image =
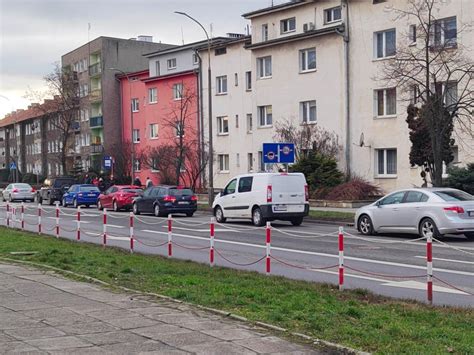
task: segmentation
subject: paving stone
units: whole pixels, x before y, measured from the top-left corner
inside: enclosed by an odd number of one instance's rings
[[[88,316],[101,320],[107,320],[119,318],[130,318],[135,316],[137,315],[132,312],[126,311],[127,310],[117,309],[113,309],[115,310],[106,311],[102,310],[98,311],[95,311],[87,313]]]
[[[276,337],[269,336],[267,337],[262,337],[254,338],[239,340],[235,341],[236,344],[240,345],[258,353],[286,353],[305,350],[302,346],[294,344]]]
[[[146,316],[162,315],[167,314],[180,314],[181,312],[174,309],[168,307],[154,306],[155,307],[135,308],[129,310],[133,312]]]
[[[65,335],[65,333],[52,327],[44,326],[45,327],[27,328],[22,328],[10,330],[6,330],[5,333],[16,339],[21,340],[28,340],[55,337]]]
[[[233,329],[211,330],[202,330],[201,332],[219,339],[226,341],[245,339],[259,337],[266,335],[257,332],[244,329]]]
[[[117,343],[121,343],[142,342],[148,340],[148,339],[128,331],[116,331],[114,332],[100,333],[96,333],[81,335],[78,336],[79,338],[94,344],[95,345],[104,345]]]
[[[147,340],[149,341],[142,342],[125,344],[121,343],[109,345],[102,346],[101,349],[116,354],[129,354],[140,353],[157,352],[161,354],[166,354],[170,351],[176,350],[176,349],[163,343],[152,340]]]
[[[65,355],[65,353],[69,354],[68,355],[72,354],[77,355],[88,355],[111,354],[111,353],[106,351],[100,347],[96,346],[91,346],[93,347],[87,347],[76,349],[67,349],[67,352],[63,351],[65,350],[52,351],[48,351],[48,354],[53,355]]]
[[[200,321],[180,324],[181,327],[186,328],[192,330],[220,330],[225,329],[236,328],[236,325],[231,323],[227,323],[223,321],[207,320],[202,320],[204,321]]]
[[[34,310],[41,309],[51,308],[55,306],[42,302],[33,302],[30,300],[28,300],[20,303],[6,303],[8,304],[3,303],[5,307],[14,311]]]
[[[185,313],[179,313],[181,314],[177,314],[155,315],[150,315],[151,318],[161,321],[165,323],[174,324],[182,324],[201,321],[205,320],[209,320],[206,318],[196,317],[196,316]]]
[[[143,300],[134,299],[130,299],[125,301],[109,302],[108,304],[115,307],[127,309],[142,308],[151,307],[155,306],[155,303]]]
[[[81,314],[87,315],[89,313],[99,311],[111,311],[117,309],[113,307],[99,302],[93,301],[88,301],[90,302],[86,302],[83,304],[75,304],[63,306],[64,309],[70,310],[76,313]]]
[[[121,329],[128,329],[144,327],[155,325],[159,322],[156,321],[148,318],[142,317],[130,317],[128,318],[124,318],[112,319],[106,320],[106,322]]]
[[[60,325],[55,328],[59,329],[67,334],[74,335],[78,335],[94,333],[99,333],[115,331],[119,330],[119,329],[107,323],[103,322],[95,321],[97,322],[83,323],[77,323],[66,325]]]
[[[31,319],[13,320],[8,320],[0,319],[0,330],[5,330],[21,328],[43,326],[45,325],[39,322],[41,321]]]
[[[29,344],[19,341],[12,341],[14,342],[10,342],[0,343],[0,352],[1,354],[14,353],[24,353],[29,352],[34,353],[36,354],[39,350],[39,349]]]
[[[161,323],[155,326],[132,329],[131,328],[131,332],[141,335],[148,338],[154,339],[158,339],[161,335],[166,334],[173,333],[173,334],[190,332],[189,330],[178,327],[178,326]]]
[[[77,348],[85,347],[89,347],[93,344],[85,340],[74,336],[65,336],[61,337],[47,338],[32,340],[25,340],[25,342],[40,349],[45,350],[63,350]]]
[[[218,342],[218,339],[212,337],[204,334],[197,331],[191,331],[193,332],[173,333],[156,335],[154,338],[168,345],[173,346],[179,348],[186,346],[190,346],[205,343]]]
[[[52,326],[67,325],[67,324],[82,323],[92,322],[96,320],[95,319],[91,317],[89,317],[85,315],[75,314],[76,315],[69,316],[65,316],[46,318],[43,321],[43,322]]]
[[[47,309],[31,310],[23,311],[20,313],[27,317],[40,320],[48,318],[64,317],[77,315],[78,314],[68,309],[60,308],[56,307],[56,308]]]
[[[16,340],[15,339],[9,336],[3,332],[0,331],[0,343],[12,341]]]
[[[258,354],[239,345],[228,342],[214,342],[210,344],[196,344],[188,346],[181,347],[181,349],[200,355],[219,355],[223,354],[230,355],[245,355]]]

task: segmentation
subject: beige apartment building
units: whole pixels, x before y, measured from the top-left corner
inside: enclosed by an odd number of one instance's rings
[[[214,185],[220,189],[234,175],[249,172],[277,169],[277,166],[265,166],[262,162],[262,143],[273,142],[278,122],[290,120],[297,125],[314,124],[336,134],[341,145],[339,160],[340,167],[379,185],[386,191],[414,185],[421,185],[420,169],[410,167],[409,158],[410,143],[406,121],[406,108],[410,101],[410,93],[377,79],[384,62],[391,57],[398,46],[403,45],[414,19],[407,18],[396,20],[396,15],[391,8],[404,8],[408,3],[403,0],[315,0],[311,1],[294,1],[243,14],[251,23],[252,35],[214,46],[211,50],[214,160]],[[444,3],[436,17],[448,21],[457,42],[463,44],[472,59],[473,34],[468,32],[457,33],[456,28],[473,23],[474,3],[468,0],[452,0]],[[474,160],[474,142],[465,135],[456,148],[454,163],[462,165]],[[207,97],[207,72],[203,70],[202,86],[203,96]],[[202,68],[208,67],[206,49],[201,49]],[[207,123],[207,100],[203,100],[203,112]]]

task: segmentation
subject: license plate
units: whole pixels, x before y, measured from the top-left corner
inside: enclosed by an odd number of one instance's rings
[[[182,205],[186,205],[190,203],[186,201],[179,201],[178,204]]]
[[[473,217],[474,217],[474,211],[469,211],[468,214],[468,216]]]
[[[95,197],[95,194],[88,194],[89,197]]]
[[[275,207],[274,205],[274,210],[275,212],[280,211],[287,211],[287,206],[285,205],[276,205]]]

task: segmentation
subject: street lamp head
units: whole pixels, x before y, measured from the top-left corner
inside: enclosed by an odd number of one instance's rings
[[[175,11],[173,12],[180,15],[184,15],[186,16],[188,15],[184,12],[179,11]]]

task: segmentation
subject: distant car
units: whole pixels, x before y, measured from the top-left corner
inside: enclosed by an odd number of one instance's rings
[[[131,210],[134,199],[140,195],[143,191],[140,187],[128,185],[115,185],[112,186],[99,196],[99,200],[97,206],[100,211],[104,208],[110,208],[117,212],[122,209]]]
[[[169,214],[185,214],[189,217],[192,217],[197,208],[197,197],[191,189],[187,188],[182,188],[178,186],[154,186],[145,190],[141,196],[136,198],[133,203],[133,210],[134,214],[151,213],[157,216],[165,216]]]
[[[394,192],[367,206],[361,208],[356,212],[355,223],[359,232],[365,235],[370,235],[376,233],[402,233],[417,234],[423,237],[437,237],[447,234],[464,234],[469,240],[474,240],[474,196],[460,190],[448,188],[413,188]]]
[[[97,205],[98,200],[100,192],[98,188],[94,185],[90,184],[79,184],[75,185],[72,185],[68,190],[62,197],[62,206],[67,207],[68,205],[72,205],[76,208],[82,205],[88,207],[92,205]]]
[[[30,185],[25,183],[13,183],[15,184],[10,184],[4,189],[2,193],[2,197],[4,202],[8,200],[11,202],[19,200],[24,201],[29,201],[33,202],[35,198],[36,192],[34,188]]]
[[[59,177],[46,179],[43,186],[37,193],[36,197],[38,203],[42,204],[46,202],[50,205],[52,205],[57,201],[61,202],[64,194],[72,185],[77,184],[77,180],[73,177],[69,177],[65,176],[63,177]]]

